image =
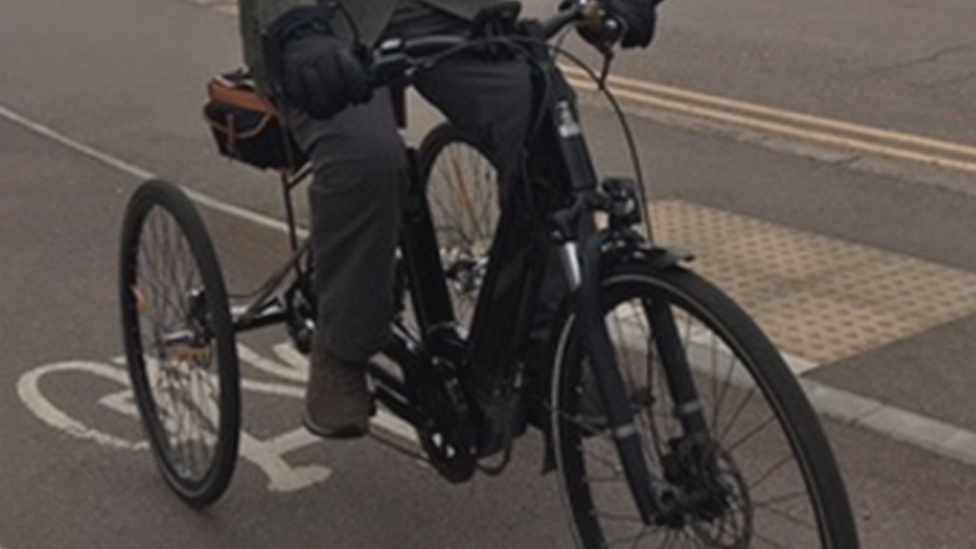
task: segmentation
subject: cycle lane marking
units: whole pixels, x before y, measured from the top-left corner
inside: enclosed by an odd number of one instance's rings
[[[57,430],[79,439],[91,441],[103,447],[115,450],[141,451],[149,448],[146,440],[129,440],[89,426],[65,412],[44,395],[40,387],[42,380],[49,375],[68,372],[78,372],[109,380],[123,386],[122,390],[111,392],[99,398],[95,403],[138,422],[138,411],[133,400],[127,373],[118,364],[120,359],[111,364],[82,360],[67,361],[39,366],[24,373],[17,382],[18,396],[27,408],[44,423]],[[267,439],[259,439],[242,430],[240,457],[258,467],[268,479],[267,488],[273,492],[292,492],[323,482],[331,476],[333,470],[320,464],[292,466],[284,459],[288,453],[321,441],[300,427]],[[303,390],[289,385],[243,380],[242,389],[278,396],[300,397]]]
[[[802,386],[809,392],[816,408],[824,414],[897,439],[958,461],[976,465],[976,433],[954,425],[893,406],[841,389],[832,387],[801,377]],[[152,173],[116,157],[83,144],[51,128],[17,113],[0,104],[0,116],[63,145],[70,149],[110,167],[139,179],[154,177]],[[216,200],[210,197],[191,191],[193,200],[212,209],[279,231],[287,231],[287,225],[276,219]],[[785,353],[790,364],[802,371],[808,371],[820,365]]]
[[[148,442],[144,440],[130,440],[104,432],[70,416],[44,395],[40,385],[47,376],[70,372],[83,373],[111,381],[126,388],[105,395],[97,399],[96,404],[138,421],[138,413],[122,358],[115,358],[109,364],[91,361],[72,360],[38,366],[22,374],[17,384],[17,393],[24,405],[37,417],[49,426],[76,438],[93,442],[100,446],[115,450],[140,451],[149,449]],[[285,458],[291,452],[320,443],[321,439],[299,427],[265,439],[260,439],[242,430],[241,435],[240,457],[258,467],[268,479],[267,490],[274,492],[291,492],[301,490],[328,480],[333,472],[329,467],[317,464],[298,466],[290,465]],[[275,353],[286,358],[280,363],[259,354],[244,345],[238,345],[241,361],[259,370],[283,379],[288,383],[259,381],[245,378],[241,381],[242,390],[274,396],[301,399],[304,395],[303,387],[290,382],[304,382],[307,371],[307,360],[296,352],[291,354],[284,350],[288,344],[276,345]],[[382,410],[372,418],[373,425],[406,439],[417,441],[412,427]]]

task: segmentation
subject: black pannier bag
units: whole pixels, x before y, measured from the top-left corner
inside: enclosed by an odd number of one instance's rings
[[[239,70],[234,72],[215,76],[207,85],[208,100],[204,107],[204,116],[209,124],[221,154],[262,169],[274,169],[292,174],[308,160],[284,126],[276,108],[270,100],[257,91],[247,71]]]

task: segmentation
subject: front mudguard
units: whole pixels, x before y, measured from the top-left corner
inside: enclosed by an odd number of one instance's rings
[[[599,240],[599,269],[601,273],[606,272],[625,265],[645,265],[655,273],[693,261],[694,257],[689,251],[678,248],[669,248],[657,246],[633,236],[623,236],[607,231],[602,231],[591,237]]]

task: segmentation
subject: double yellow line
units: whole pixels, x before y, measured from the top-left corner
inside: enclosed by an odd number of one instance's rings
[[[953,171],[976,174],[976,147],[803,114],[715,96],[629,78],[612,76],[608,80],[608,86],[618,98],[659,109],[770,134],[780,135],[808,142],[900,160],[918,163]],[[563,71],[572,85],[579,90],[594,91],[597,87],[582,70],[576,67],[562,66]]]

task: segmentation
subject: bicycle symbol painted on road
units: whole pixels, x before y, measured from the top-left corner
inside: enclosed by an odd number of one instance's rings
[[[18,395],[28,409],[49,426],[77,438],[94,442],[101,446],[117,450],[134,451],[148,450],[148,442],[120,437],[89,425],[67,413],[43,393],[40,382],[47,377],[68,373],[81,373],[109,381],[120,386],[119,390],[106,394],[97,400],[97,404],[109,410],[138,421],[138,410],[135,404],[123,358],[116,358],[109,363],[75,360],[59,362],[36,367],[21,375],[17,385]],[[332,469],[322,464],[292,466],[286,459],[287,454],[320,442],[318,438],[299,427],[267,439],[260,439],[242,430],[240,442],[240,457],[258,467],[268,478],[267,488],[274,492],[292,492],[326,481],[332,475]],[[286,342],[272,347],[277,360],[263,356],[243,345],[238,345],[239,361],[277,379],[272,382],[241,378],[241,390],[268,395],[300,399],[304,393],[304,384],[308,375],[308,360],[296,351]],[[389,421],[392,417],[382,413],[373,421],[402,435],[409,436],[409,431]]]

